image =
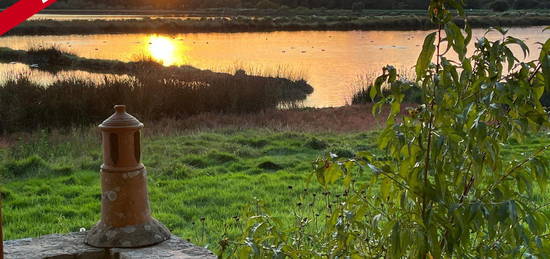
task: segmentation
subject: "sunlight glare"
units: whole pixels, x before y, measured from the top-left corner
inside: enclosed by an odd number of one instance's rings
[[[170,66],[175,65],[179,66],[187,63],[187,59],[184,52],[185,52],[186,48],[182,43],[164,36],[150,36],[149,41],[149,50],[151,57],[161,63],[165,66]]]

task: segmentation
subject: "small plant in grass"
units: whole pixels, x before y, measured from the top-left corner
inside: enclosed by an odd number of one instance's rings
[[[316,150],[322,150],[327,148],[328,147],[328,143],[315,137],[311,137],[305,144],[305,146]]]
[[[228,254],[242,258],[461,258],[548,258],[550,254],[550,238],[548,204],[542,204],[537,197],[545,193],[550,176],[548,171],[549,163],[544,157],[549,145],[527,152],[511,161],[505,160],[501,152],[503,145],[513,139],[521,142],[528,134],[548,129],[549,115],[540,103],[541,96],[550,89],[550,39],[543,43],[538,58],[530,62],[520,62],[509,48],[516,44],[526,55],[530,51],[521,40],[508,36],[506,29],[496,28],[503,36],[499,40],[491,41],[484,37],[476,40],[471,56],[467,56],[467,47],[472,39],[472,33],[467,21],[462,29],[453,22],[454,14],[466,19],[461,2],[453,0],[432,0],[429,6],[429,18],[439,29],[427,36],[417,62],[415,81],[402,80],[394,67],[387,65],[369,92],[370,98],[378,101],[373,107],[374,112],[379,113],[384,105],[392,107],[385,127],[378,138],[379,155],[361,151],[352,159],[331,156],[315,162],[313,177],[324,189],[322,195],[317,195],[316,201],[321,207],[303,208],[295,215],[295,224],[287,225],[262,210],[250,217],[241,240],[233,242],[235,248],[223,250]],[[406,90],[418,87],[423,101],[402,116],[401,110]],[[452,60],[445,54],[454,51],[457,58]],[[313,198],[303,195],[308,202]]]
[[[380,97],[373,100],[370,95],[372,85],[368,87],[360,89],[352,96],[352,104],[355,105],[373,103],[380,101]],[[421,103],[421,99],[420,90],[413,86],[404,92],[404,97],[403,102],[408,103]],[[385,95],[390,94],[390,89],[382,89],[382,91],[385,91]]]

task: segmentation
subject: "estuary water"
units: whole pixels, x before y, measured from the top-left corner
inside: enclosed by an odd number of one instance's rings
[[[189,65],[202,69],[209,69],[214,71],[234,73],[236,69],[242,68],[250,74],[269,75],[296,78],[304,78],[316,89],[305,102],[306,106],[318,107],[341,106],[350,102],[351,96],[357,89],[369,83],[372,78],[381,73],[381,68],[389,64],[395,66],[405,75],[411,75],[424,39],[430,31],[298,31],[294,32],[212,33],[167,34],[120,34],[41,36],[16,36],[0,37],[0,47],[8,47],[16,49],[26,49],[39,46],[55,46],[83,57],[127,61],[137,60],[141,57],[151,57],[167,66]],[[537,42],[543,42],[550,37],[550,31],[543,32],[544,27],[511,28],[509,35],[525,40],[532,53],[526,60],[536,59],[540,48]],[[49,76],[42,72],[30,71],[28,67],[20,64],[0,64],[0,72],[3,76],[23,72],[40,74],[39,80],[50,81],[61,75]],[[484,35],[486,30],[476,29],[474,33],[474,40]],[[497,32],[492,32],[487,35],[492,39],[502,38]],[[523,60],[523,55],[519,48],[512,48],[519,58]],[[76,77],[91,77],[90,73],[77,73]]]

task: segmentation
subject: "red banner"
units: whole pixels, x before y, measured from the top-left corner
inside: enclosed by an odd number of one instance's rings
[[[56,2],[56,0],[21,0],[6,9],[0,13],[0,35],[2,35],[38,12]]]

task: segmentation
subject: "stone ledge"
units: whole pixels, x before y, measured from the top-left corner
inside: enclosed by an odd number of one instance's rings
[[[33,238],[5,241],[4,246],[5,258],[8,259],[114,259],[138,259],[147,258],[154,259],[158,258],[177,259],[217,258],[213,253],[204,248],[196,246],[173,235],[171,239],[154,246],[141,248],[117,248],[109,249],[97,248],[89,246],[84,243],[86,232],[78,232],[61,235],[57,234],[48,235],[37,238]]]

